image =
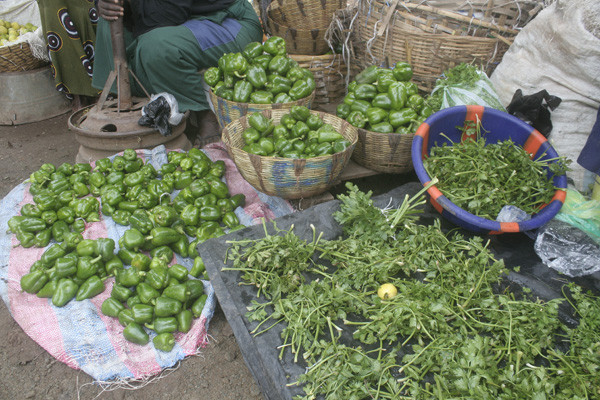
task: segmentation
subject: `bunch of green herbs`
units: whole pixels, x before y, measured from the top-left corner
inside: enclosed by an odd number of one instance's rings
[[[482,238],[465,238],[456,233],[444,234],[437,223],[426,226],[418,223],[418,213],[424,201],[422,194],[406,199],[398,209],[381,210],[373,205],[370,192],[364,193],[348,183],[348,194],[340,196],[341,206],[334,216],[343,225],[344,237],[334,240],[322,240],[315,230],[310,241],[294,238],[293,228],[257,240],[232,242],[228,257],[234,265],[225,269],[241,271],[243,283],[258,286],[257,297],[248,308],[247,318],[257,324],[251,334],[260,335],[277,326],[281,336],[280,359],[288,351],[308,365],[306,372],[288,386],[301,385],[305,394],[295,398],[301,400],[322,398],[334,400],[363,399],[594,399],[600,396],[600,300],[571,284],[569,299],[580,321],[576,328],[568,328],[558,319],[558,307],[564,300],[540,301],[525,288],[519,295],[503,288],[502,281],[507,272],[502,261],[495,259]],[[398,295],[389,300],[381,300],[375,292],[381,283],[393,283],[398,289]]]
[[[445,143],[431,148],[430,155],[423,160],[423,164],[430,177],[436,177],[439,182],[436,187],[454,204],[473,214],[486,219],[494,220],[504,205],[513,205],[531,215],[539,211],[540,206],[551,201],[556,191],[552,178],[556,175],[564,174],[568,168],[568,161],[565,157],[553,158],[542,158],[532,159],[530,154],[511,140],[505,140],[494,143],[487,143],[485,135],[482,135],[482,127],[480,122],[468,121],[462,129],[468,137],[474,138],[455,143],[450,140],[451,144]]]

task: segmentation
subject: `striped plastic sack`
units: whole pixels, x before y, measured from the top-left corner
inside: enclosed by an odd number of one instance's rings
[[[29,271],[31,264],[41,256],[45,248],[22,248],[12,233],[7,233],[7,221],[19,212],[21,205],[33,202],[28,183],[24,182],[13,189],[0,203],[0,294],[13,318],[30,337],[57,359],[75,369],[81,369],[97,381],[102,382],[146,378],[174,365],[187,356],[195,354],[208,343],[207,329],[214,312],[216,299],[213,288],[209,281],[203,281],[208,299],[200,317],[194,320],[191,330],[185,334],[178,332],[175,336],[177,345],[169,352],[156,351],[151,341],[146,345],[142,346],[131,343],[123,338],[123,328],[116,319],[103,315],[100,310],[101,305],[110,295],[114,278],[106,279],[106,291],[91,299],[80,301],[72,301],[60,308],[53,306],[50,299],[43,299],[21,291],[20,278]],[[293,212],[287,201],[258,194],[249,184],[245,184],[231,160],[226,159],[222,151],[217,147],[205,151],[213,161],[223,158],[227,167],[225,178],[232,191],[246,195],[247,202],[244,208],[238,207],[236,212],[242,224],[250,225],[260,222],[263,218],[272,219]],[[87,223],[83,236],[90,239],[105,237],[114,238],[118,252],[118,239],[128,227],[117,225],[110,217],[102,216],[99,222]],[[138,155],[157,169],[167,161],[167,150],[162,145],[152,150],[139,150]],[[178,256],[172,261],[190,268],[194,260]],[[156,335],[153,331],[148,331],[151,339]]]

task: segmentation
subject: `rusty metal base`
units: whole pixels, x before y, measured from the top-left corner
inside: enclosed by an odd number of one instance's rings
[[[162,144],[169,149],[176,149],[189,150],[192,146],[184,133],[189,113],[185,113],[181,123],[173,128],[170,136],[163,136],[157,131],[152,128],[138,125],[138,121],[141,116],[141,110],[148,100],[134,99],[134,104],[130,111],[121,111],[117,110],[117,101],[108,101],[104,103],[105,107],[100,109],[95,105],[83,108],[72,114],[68,121],[69,129],[75,132],[76,139],[80,144],[79,152],[76,158],[77,162],[88,162],[112,155],[128,148],[137,149],[149,149]]]

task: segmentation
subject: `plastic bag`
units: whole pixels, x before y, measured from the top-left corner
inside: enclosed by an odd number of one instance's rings
[[[566,200],[560,211],[554,218],[567,223],[582,230],[590,236],[590,238],[600,245],[600,201],[587,198],[577,191],[572,189],[567,189],[567,195]]]
[[[517,89],[510,103],[507,107],[507,112],[532,126],[547,138],[552,129],[552,125],[550,113],[560,105],[562,99],[556,96],[550,95],[545,89],[531,95],[523,95],[522,89]]]
[[[156,95],[152,95],[149,103],[142,108],[142,116],[137,123],[140,125],[155,128],[163,136],[171,136],[171,127],[179,124],[183,118],[183,114],[178,112],[178,104],[174,96],[168,93],[161,93]]]
[[[554,219],[539,229],[534,245],[534,249],[537,254],[546,265],[551,268],[570,277],[577,277],[591,274],[600,270],[600,246],[588,235],[582,230],[567,223]]]
[[[447,83],[442,79],[438,80],[435,87],[432,92],[432,95],[440,96],[436,92],[441,91],[441,109],[461,105],[480,105],[504,111],[506,111],[499,98],[491,82],[485,73],[481,70],[477,70],[479,79],[473,83],[461,82],[463,83]]]

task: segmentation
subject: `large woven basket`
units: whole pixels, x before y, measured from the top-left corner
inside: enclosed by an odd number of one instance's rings
[[[413,166],[411,156],[411,147],[414,134],[379,133],[362,129],[358,129],[358,141],[355,149],[352,155],[352,159],[358,164],[375,171],[383,173],[392,173],[397,174],[413,171]]]
[[[390,3],[376,0],[363,0],[359,6],[353,41],[355,56],[362,69],[371,64],[393,66],[397,61],[409,62],[413,69],[413,79],[421,90],[428,92],[432,90],[436,81],[444,71],[461,63],[473,63],[484,68],[487,75],[491,74],[511,44],[518,31],[511,26],[501,25],[495,21],[480,19],[455,12],[423,5],[395,0]]]
[[[352,144],[342,152],[334,154],[305,159],[293,159],[261,156],[243,151],[244,142],[242,135],[243,131],[249,127],[246,116],[234,121],[225,127],[222,132],[222,139],[226,146],[229,154],[243,177],[254,187],[263,193],[288,199],[294,199],[307,198],[322,193],[337,183],[337,180],[349,161],[358,139],[357,129],[344,120],[333,115],[317,111],[310,111],[323,119],[324,123],[329,123]],[[266,117],[273,119],[273,123],[278,124],[282,116],[288,113],[288,110],[266,110],[262,112]]]
[[[321,55],[331,50],[325,38],[325,34],[333,18],[335,11],[346,7],[346,1],[342,0],[325,1],[315,0],[278,0],[271,3],[267,8],[266,26],[271,35],[280,36],[286,40],[288,54]]]
[[[34,70],[45,66],[49,64],[48,62],[34,57],[31,50],[30,46],[27,42],[23,42],[13,45],[0,47],[0,73],[5,72],[17,72]]]
[[[314,76],[316,85],[314,103],[319,104],[328,104],[337,101],[340,97],[345,95],[346,85],[345,79],[348,73],[346,64],[340,54],[310,55],[294,55],[292,54],[288,56],[297,62],[299,66],[310,70]]]
[[[292,106],[299,105],[305,106],[311,108],[315,95],[315,90],[309,96],[292,102],[284,103],[263,104],[241,103],[228,100],[218,96],[210,88],[209,93],[209,97],[213,107],[214,112],[216,116],[221,129],[230,123],[249,113],[271,109],[278,109],[289,110]]]

